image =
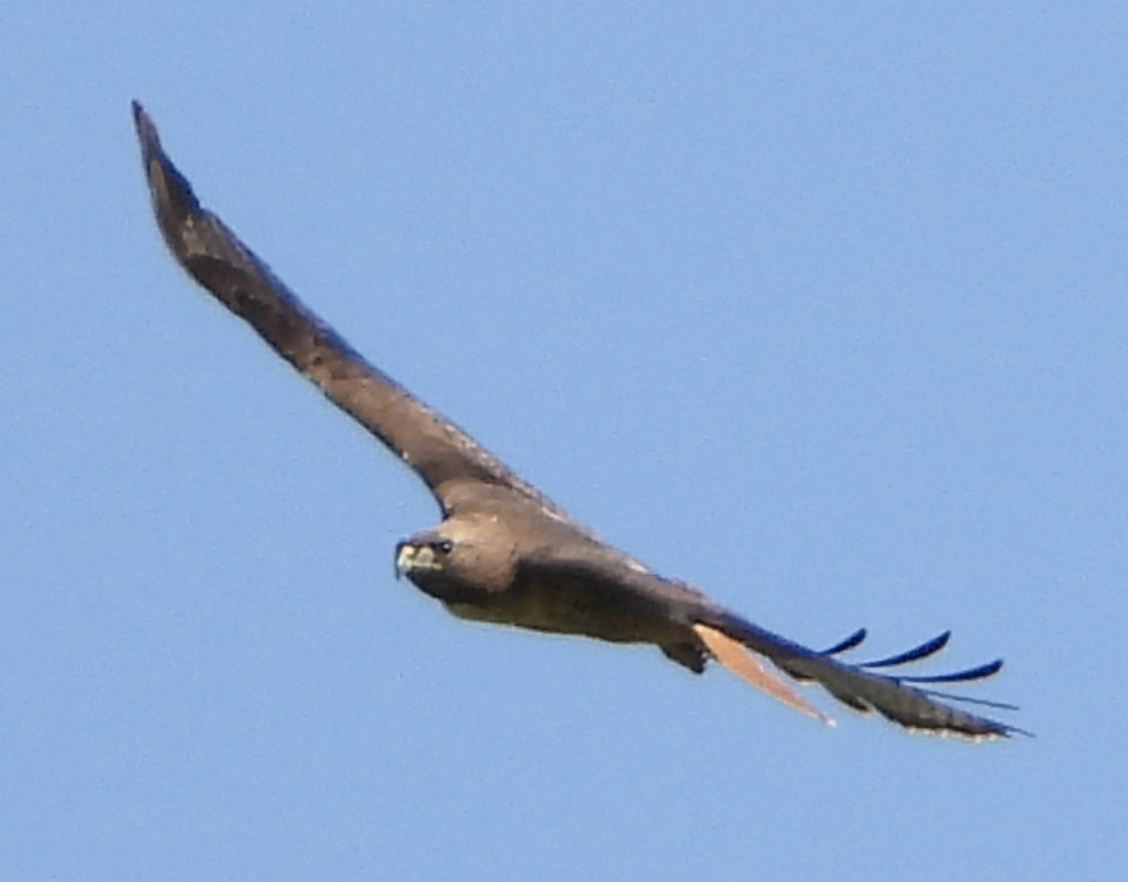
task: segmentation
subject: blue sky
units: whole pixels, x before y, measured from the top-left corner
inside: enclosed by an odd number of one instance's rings
[[[1128,579],[1128,10],[1121,4],[527,4],[187,4],[13,2],[0,27],[0,257],[4,270],[0,384],[0,877],[13,880],[791,878],[881,880],[1122,878],[1127,869],[1123,673]],[[463,624],[391,574],[394,542],[437,519],[423,485],[178,274],[152,227],[129,116],[130,98],[143,100],[199,194],[358,348],[485,443],[575,515],[658,570],[689,580],[761,624],[817,645],[867,624],[878,655],[953,627],[947,665],[1007,657],[1004,674],[974,694],[1015,702],[1036,738],[979,746],[912,736],[809,694],[840,721],[832,731],[771,702],[718,670],[696,679],[648,650]]]

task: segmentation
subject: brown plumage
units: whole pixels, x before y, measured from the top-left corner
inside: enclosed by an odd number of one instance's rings
[[[710,657],[772,696],[809,715],[830,722],[759,662],[758,655],[798,681],[816,681],[842,702],[860,711],[875,711],[911,729],[987,740],[1021,730],[962,710],[938,699],[970,700],[938,694],[919,684],[969,681],[997,673],[1001,661],[952,674],[928,677],[892,676],[878,671],[923,658],[944,647],[948,634],[899,655],[868,664],[848,665],[836,657],[862,642],[863,630],[826,651],[814,651],[749,623],[683,582],[661,577],[580,525],[466,434],[369,363],[311,311],[215,215],[201,207],[191,187],[161,147],[155,126],[142,108],[134,102],[134,117],[155,215],[164,239],[182,268],[233,313],[248,322],[267,344],[413,469],[433,493],[443,514],[440,524],[401,542],[396,550],[396,570],[461,618],[626,643],[654,643],[672,660],[699,674]]]

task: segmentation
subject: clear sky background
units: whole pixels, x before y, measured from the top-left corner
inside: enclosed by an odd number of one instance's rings
[[[69,3],[9,0],[0,14],[0,411],[0,878],[15,880],[244,880],[1123,879],[1128,870],[1124,676],[1128,661],[1128,8],[1122,3],[512,3]],[[784,709],[719,670],[697,679],[650,650],[463,624],[392,574],[393,543],[436,520],[436,506],[413,475],[320,397],[175,269],[151,223],[128,106],[143,100],[197,191],[361,351],[463,426],[584,522],[662,572],[689,580],[759,623],[818,646],[869,625],[873,657],[955,628],[946,666],[1007,657],[1004,674],[973,692],[1023,706],[1010,720],[1039,736],[980,746],[910,735],[808,693],[840,720],[834,731]]]

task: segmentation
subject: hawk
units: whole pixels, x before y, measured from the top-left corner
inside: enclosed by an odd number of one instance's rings
[[[468,435],[363,358],[337,332],[306,307],[218,217],[201,206],[189,182],[163,150],[155,125],[136,101],[133,114],[156,222],[175,260],[199,285],[254,329],[270,347],[416,472],[439,503],[441,522],[397,543],[395,570],[459,618],[622,643],[654,644],[671,660],[699,675],[713,659],[761,690],[811,717],[832,723],[763,662],[799,682],[813,681],[857,712],[876,712],[909,729],[981,740],[1004,737],[1022,730],[952,705],[956,700],[1012,710],[1010,706],[936,692],[934,686],[980,680],[1000,671],[1001,659],[948,674],[910,675],[899,673],[900,666],[932,656],[948,643],[950,631],[899,654],[862,664],[845,663],[841,655],[863,643],[864,628],[825,650],[814,650],[760,627],[720,605],[686,582],[661,576],[576,521]]]

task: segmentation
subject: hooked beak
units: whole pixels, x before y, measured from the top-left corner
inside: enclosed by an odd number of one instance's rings
[[[425,544],[414,544],[409,540],[404,540],[396,545],[395,571],[397,579],[407,575],[410,579],[411,572],[428,571],[441,569],[441,565],[437,559],[434,549]]]
[[[398,580],[411,571],[416,550],[406,539],[396,544],[395,565],[395,578]]]

